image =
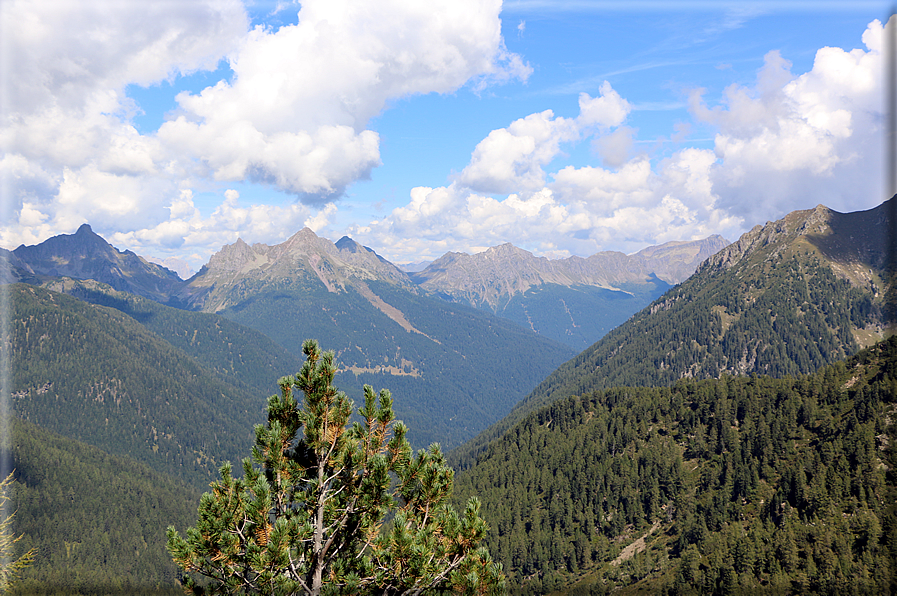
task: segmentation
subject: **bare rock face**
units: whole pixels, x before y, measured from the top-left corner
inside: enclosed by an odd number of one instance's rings
[[[722,237],[715,235],[703,240],[686,242],[671,242],[647,248],[633,255],[610,251],[601,252],[586,258],[576,257],[554,260],[536,256],[511,244],[504,244],[474,255],[450,252],[435,261],[422,271],[409,276],[426,291],[451,297],[456,300],[479,306],[487,305],[494,309],[510,297],[526,293],[528,289],[547,284],[566,287],[587,286],[614,290],[625,284],[646,284],[654,277],[672,284],[679,283],[691,275],[701,262],[728,244]]]
[[[232,292],[237,285],[251,285],[255,290],[270,285],[275,285],[298,279],[316,280],[325,286],[329,292],[337,293],[346,291],[347,287],[373,280],[384,281],[416,292],[416,286],[405,273],[369,249],[344,236],[337,244],[318,236],[308,228],[304,228],[282,243],[272,246],[259,243],[250,246],[240,239],[221,248],[180,293],[190,307],[210,312],[218,311],[233,303]]]
[[[109,285],[116,289],[166,303],[182,282],[176,273],[166,268],[146,260],[130,251],[119,251],[94,232],[88,224],[82,224],[75,234],[56,236],[34,246],[21,246],[12,251],[13,259],[10,264],[19,269],[18,281],[27,281],[31,283],[48,278],[67,277],[78,279],[92,279]],[[23,276],[23,271],[34,275]]]

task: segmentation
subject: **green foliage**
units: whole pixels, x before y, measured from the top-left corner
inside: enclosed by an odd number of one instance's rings
[[[506,570],[516,593],[539,593],[564,588],[579,578],[579,593],[637,585],[650,592],[723,594],[764,590],[779,593],[890,593],[897,589],[897,495],[894,414],[897,410],[897,336],[855,356],[802,377],[724,377],[720,380],[680,381],[671,387],[606,389],[558,402],[534,412],[486,449],[473,467],[458,474],[456,485],[458,499],[478,493],[485,515],[494,525],[485,542]],[[645,550],[623,556],[623,548],[644,537]]]
[[[566,397],[618,386],[668,386],[687,378],[718,378],[723,375],[766,374],[777,377],[809,373],[859,350],[852,331],[881,322],[879,309],[869,289],[859,289],[835,275],[831,268],[814,254],[775,254],[741,259],[731,269],[717,270],[705,267],[602,338],[599,342],[564,364],[546,378],[499,423],[451,454],[451,463],[460,469],[472,464],[481,449],[536,409]]]
[[[258,396],[263,400],[267,395],[272,379],[276,379],[282,370],[298,370],[301,360],[258,331],[237,324],[216,314],[188,311],[164,305],[149,299],[113,289],[109,286],[92,280],[77,280],[62,278],[45,283],[43,287],[72,296],[89,303],[114,308],[128,315],[147,329],[191,357],[221,380],[244,391]]]
[[[343,365],[367,370],[356,375],[357,386],[386,384],[405,397],[397,406],[397,415],[410,425],[409,441],[419,448],[435,441],[451,449],[498,420],[558,365],[575,354],[572,349],[519,327],[510,321],[467,307],[420,296],[385,282],[367,282],[371,291],[405,317],[419,332],[407,331],[355,291],[330,292],[316,279],[299,276],[276,287],[255,287],[259,282],[246,278],[235,285],[229,307],[220,311],[221,316],[264,333],[299,358],[302,337],[316,336],[323,345],[346,346],[336,354]],[[404,376],[375,372],[381,366],[391,366],[409,372]],[[351,398],[361,401],[362,393],[349,391]],[[486,358],[489,366],[479,365]]]
[[[18,546],[22,552],[35,551],[33,564],[22,571],[20,583],[11,593],[27,595],[114,594],[174,594],[183,592],[176,586],[177,569],[165,550],[164,528],[171,523],[186,524],[193,518],[200,491],[131,459],[111,456],[94,447],[55,434],[12,417],[7,455],[15,468],[12,492],[16,509],[15,524],[16,534],[23,536]]]
[[[193,359],[118,310],[91,305],[71,297],[32,286],[18,285],[10,286],[12,367],[12,405],[15,415],[57,433],[94,445],[111,454],[129,457],[204,488],[221,465],[215,457],[236,458],[252,445],[252,426],[265,401],[261,396],[253,397],[224,382]],[[202,419],[208,424],[195,424]]]
[[[36,550],[33,548],[19,555],[17,551],[17,543],[21,541],[24,535],[14,535],[13,530],[13,523],[15,512],[8,512],[11,501],[10,491],[14,473],[10,473],[0,484],[0,514],[2,518],[0,522],[0,593],[5,593],[13,587],[22,571],[32,564]]]
[[[170,526],[167,546],[179,567],[208,579],[205,584],[187,576],[188,588],[216,593],[351,594],[376,590],[386,594],[421,594],[450,587],[465,593],[483,594],[503,591],[505,577],[479,544],[487,529],[476,499],[469,499],[461,516],[448,505],[454,478],[437,445],[412,455],[404,423],[394,421],[391,393],[383,389],[377,397],[369,385],[364,388],[365,404],[358,412],[363,421],[348,425],[353,403],[332,385],[337,368],[333,352],[322,353],[314,340],[303,343],[306,361],[298,375],[280,379],[280,394],[269,397],[267,425],[257,425],[252,458],[243,460],[243,478],[234,478],[229,463],[221,468],[221,479],[200,499],[198,523],[182,537]],[[304,392],[304,402],[297,400],[298,391]]]

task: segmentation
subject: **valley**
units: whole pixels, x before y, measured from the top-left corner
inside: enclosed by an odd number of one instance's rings
[[[491,529],[485,544],[505,567],[513,593],[604,593],[612,589],[685,592],[697,585],[711,592],[741,587],[823,591],[861,576],[873,592],[892,582],[890,545],[897,513],[887,506],[894,484],[890,471],[895,347],[888,338],[888,202],[873,211],[842,214],[818,206],[757,227],[730,245],[721,239],[661,245],[630,256],[600,253],[593,258],[548,261],[506,244],[473,256],[451,254],[409,274],[346,237],[333,244],[306,229],[276,246],[225,245],[196,275],[185,281],[108,245],[84,225],[76,234],[7,254],[11,317],[13,440],[3,447],[16,462],[23,533],[41,554],[24,586],[34,593],[51,593],[59,564],[77,567],[89,594],[121,562],[109,558],[100,566],[51,548],[41,520],[42,492],[55,495],[99,463],[142,471],[159,487],[173,482],[193,504],[224,461],[237,462],[249,452],[253,433],[279,377],[301,368],[303,339],[314,337],[337,354],[339,386],[358,404],[363,384],[389,389],[415,449],[439,442],[456,470],[456,499],[479,495]],[[165,591],[175,579],[154,545],[121,589]],[[25,439],[39,435],[86,457],[68,476],[45,478],[36,472],[49,453]],[[116,535],[109,540],[150,542],[158,534]],[[106,522],[82,512],[85,533]],[[854,552],[834,570],[824,561],[843,552]],[[95,481],[100,491],[124,481],[105,476]],[[787,564],[773,564],[783,549],[793,549]],[[183,526],[188,513],[162,513]],[[835,536],[848,531],[856,538],[843,544]],[[721,548],[734,555],[731,560],[712,555]],[[820,535],[817,524],[841,530]]]

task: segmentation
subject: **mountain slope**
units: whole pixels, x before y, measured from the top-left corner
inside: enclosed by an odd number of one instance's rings
[[[726,241],[717,235],[701,241],[668,243],[645,249],[633,255],[616,252],[601,252],[586,258],[574,257],[556,260],[540,258],[510,244],[490,248],[478,254],[448,253],[419,272],[409,275],[423,290],[449,301],[463,303],[492,312],[562,343],[581,349],[592,343],[671,287],[691,274],[699,263],[726,245]]]
[[[456,475],[456,501],[479,494],[483,515],[492,528],[486,541],[492,555],[502,563],[517,594],[694,593],[892,593],[897,586],[897,509],[894,505],[897,492],[894,413],[897,409],[897,336],[803,378],[728,377],[718,380],[680,380],[671,387],[605,389],[559,401],[531,413],[487,448],[473,467]]]
[[[862,224],[870,247],[885,247],[888,203],[868,212],[840,214],[823,207],[791,213],[781,220],[756,227],[703,263],[695,274],[551,374],[500,423],[457,453],[456,463],[469,462],[475,452],[529,412],[564,397],[619,385],[668,386],[681,378],[716,378],[724,374],[796,375],[809,372],[852,353],[882,337],[884,326],[880,307],[884,297],[881,249],[858,252],[846,231]]]
[[[83,224],[75,234],[55,236],[35,246],[20,246],[11,252],[17,260],[12,263],[16,274],[15,280],[29,283],[50,278],[67,277],[78,279],[92,279],[109,285],[115,289],[146,297],[162,303],[168,303],[173,293],[182,285],[182,281],[173,271],[148,261],[130,251],[119,251],[93,232],[89,225]]]
[[[215,476],[222,460],[238,461],[248,453],[253,437],[253,426],[263,418],[264,397],[250,395],[223,382],[183,352],[175,348],[120,311],[110,308],[91,305],[66,295],[18,283],[10,288],[11,319],[12,409],[16,416],[62,435],[97,446],[112,455],[127,456],[201,487]]]
[[[304,339],[316,338],[324,348],[336,351],[343,373],[336,382],[352,397],[359,402],[363,383],[390,389],[396,396],[396,414],[410,426],[409,439],[418,447],[436,441],[449,448],[464,441],[498,419],[546,375],[573,353],[570,349],[493,315],[425,296],[405,273],[347,237],[334,244],[305,229],[278,246],[248,245],[241,241],[225,247],[191,280],[181,295],[184,301],[206,312],[215,312],[242,325],[259,330],[299,358]]]
[[[296,372],[301,368],[302,360],[287,351],[260,332],[240,325],[218,315],[173,308],[139,296],[115,290],[108,286],[92,280],[74,280],[70,278],[59,278],[42,283],[43,288],[69,295],[89,303],[114,308],[124,313],[179,350],[190,356],[224,382],[245,392],[248,398],[264,398],[277,391],[277,380],[282,376]]]
[[[37,548],[34,564],[26,569],[18,586],[12,593],[33,596],[43,594],[183,594],[175,582],[180,573],[165,549],[165,529],[170,524],[185,525],[194,522],[200,493],[197,488],[176,480],[132,459],[112,456],[95,447],[62,436],[13,417],[10,421],[11,435],[7,440],[9,461],[14,469],[15,532],[24,537],[18,546],[23,550]]]

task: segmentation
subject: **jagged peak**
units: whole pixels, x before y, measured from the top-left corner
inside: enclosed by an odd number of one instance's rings
[[[343,236],[334,244],[340,251],[357,252],[365,251],[374,252],[363,246],[348,236]]]
[[[825,234],[830,231],[829,223],[836,212],[825,206],[820,204],[812,209],[800,210],[790,212],[780,219],[755,226],[736,241],[721,250],[707,260],[704,266],[716,269],[728,269],[747,255],[767,247],[773,247],[790,242],[801,236]]]
[[[83,223],[77,230],[74,235],[79,235],[90,234],[95,235],[91,227],[88,223]]]
[[[254,247],[250,247],[242,238],[238,238],[234,243],[224,245],[219,251],[212,255],[207,265],[202,269],[214,271],[237,271],[247,262],[253,259],[257,251]]]
[[[305,226],[290,237],[286,240],[288,242],[295,239],[318,239],[320,238],[313,230],[306,226]]]
[[[303,227],[284,242],[271,248],[277,249],[277,254],[294,252],[297,248],[302,253],[332,253],[336,251],[334,244],[328,239],[320,237],[311,229],[307,227]]]
[[[489,248],[481,254],[485,254],[489,256],[522,255],[533,256],[530,252],[516,246],[509,242],[508,242]]]

